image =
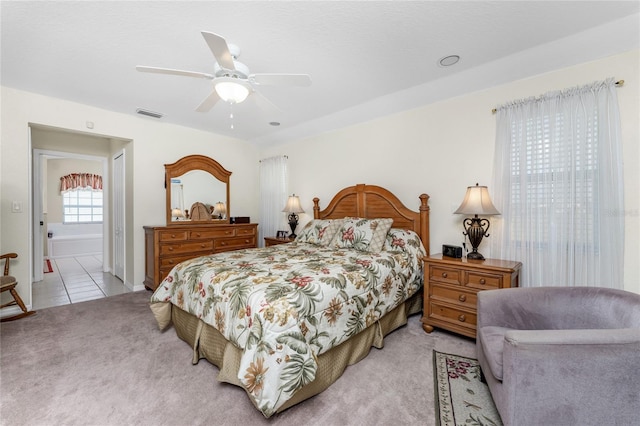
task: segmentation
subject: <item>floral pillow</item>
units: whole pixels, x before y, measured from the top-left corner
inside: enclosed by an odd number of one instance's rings
[[[348,217],[343,221],[341,226],[330,245],[336,248],[352,248],[358,250],[376,253],[380,252],[385,241],[385,237],[393,222],[392,218],[372,219]]]
[[[304,228],[297,235],[295,241],[327,246],[332,241],[343,221],[342,219],[329,219],[325,220],[315,219],[306,224]]]
[[[383,247],[383,251],[389,251],[396,252],[400,251],[413,253],[421,257],[425,256],[426,252],[418,234],[413,231],[395,228],[391,228],[387,234]]]

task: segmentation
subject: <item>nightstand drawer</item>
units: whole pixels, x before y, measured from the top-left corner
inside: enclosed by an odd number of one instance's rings
[[[434,281],[445,283],[458,285],[462,284],[462,279],[463,275],[461,270],[452,268],[448,268],[436,265],[431,265],[429,268],[429,280]]]
[[[466,291],[461,288],[460,289],[447,287],[432,283],[430,287],[430,298],[448,302],[455,305],[465,306],[472,309],[476,309],[477,295],[475,291]]]
[[[430,314],[428,318],[442,321],[460,326],[467,327],[474,330],[477,323],[477,317],[476,313],[439,303],[436,301],[430,300]]]
[[[502,275],[489,274],[485,273],[472,272],[468,272],[465,282],[466,282],[466,286],[477,289],[481,290],[488,289],[495,289],[503,287],[502,282]]]

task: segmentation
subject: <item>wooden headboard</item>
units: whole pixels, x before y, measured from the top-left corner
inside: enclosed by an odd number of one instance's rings
[[[418,211],[413,211],[405,206],[397,197],[385,188],[373,185],[357,184],[357,185],[345,188],[338,192],[324,210],[320,210],[318,197],[314,198],[314,219],[335,219],[347,217],[378,218],[393,218],[393,223],[392,227],[413,230],[420,236],[426,251],[429,255],[429,212],[428,201],[429,197],[426,193],[419,196],[420,204]]]

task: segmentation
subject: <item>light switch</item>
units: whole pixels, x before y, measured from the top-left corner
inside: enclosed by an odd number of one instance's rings
[[[19,201],[12,201],[12,211],[13,213],[17,213],[22,212],[22,203]]]

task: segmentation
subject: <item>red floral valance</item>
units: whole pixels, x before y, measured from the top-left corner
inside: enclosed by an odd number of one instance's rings
[[[74,173],[67,175],[60,178],[60,193],[81,189],[101,191],[103,187],[102,176],[96,174],[86,173]]]

